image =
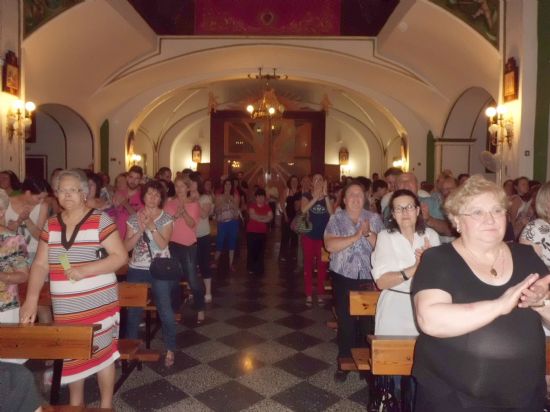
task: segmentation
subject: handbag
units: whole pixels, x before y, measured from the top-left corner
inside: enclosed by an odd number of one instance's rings
[[[304,213],[298,213],[294,218],[291,223],[291,228],[295,233],[300,234],[306,234],[312,231],[312,224],[309,218],[309,212]]]
[[[151,259],[150,272],[153,278],[158,280],[173,281],[179,281],[183,272],[182,266],[178,260],[171,257],[153,257],[150,246],[150,240],[146,232],[143,232],[143,238],[147,246]]]

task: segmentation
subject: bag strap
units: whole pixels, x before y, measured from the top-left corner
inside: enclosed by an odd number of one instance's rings
[[[147,246],[148,251],[150,255],[151,260],[155,259],[154,258],[151,249],[150,245],[150,241],[149,237],[146,233],[146,231],[145,230],[142,234],[142,237]]]

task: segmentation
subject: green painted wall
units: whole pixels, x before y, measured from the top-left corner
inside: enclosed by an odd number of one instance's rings
[[[537,75],[537,89],[536,110],[534,144],[534,165],[533,176],[535,180],[546,181],[547,171],[547,163],[549,123],[550,97],[550,1],[546,0],[538,0],[538,52]]]
[[[109,174],[109,123],[106,119],[100,127],[100,151],[101,161],[100,168],[103,173]]]
[[[430,129],[427,135],[426,148],[426,181],[428,182],[435,183],[435,141],[433,134]]]

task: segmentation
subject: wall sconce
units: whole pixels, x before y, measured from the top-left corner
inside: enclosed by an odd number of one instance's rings
[[[24,102],[20,100],[15,100],[9,109],[7,115],[7,131],[8,141],[12,142],[15,136],[26,139],[28,128],[32,123],[31,116],[32,112],[36,109],[36,105],[32,102]]]
[[[393,162],[392,163],[392,167],[398,168],[402,168],[404,165],[404,160],[401,158],[394,158]]]
[[[141,162],[142,158],[143,157],[139,154],[132,154],[130,157],[130,161],[135,165],[140,162]]]
[[[194,145],[192,149],[192,162],[197,163],[201,163],[202,157],[202,150],[200,145]]]
[[[506,106],[500,105],[496,107],[491,106],[486,109],[485,113],[489,120],[490,125],[488,129],[491,139],[491,144],[494,146],[502,145],[506,142],[510,150],[512,146],[513,132],[513,118],[508,113]]]

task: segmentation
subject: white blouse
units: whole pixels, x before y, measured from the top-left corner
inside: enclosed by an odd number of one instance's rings
[[[375,281],[388,272],[400,271],[415,264],[415,250],[425,246],[425,240],[428,240],[430,247],[437,246],[441,243],[438,234],[430,228],[426,228],[424,235],[415,233],[412,246],[401,233],[396,231],[391,233],[386,230],[379,232],[375,249],[371,256],[372,270],[372,275]],[[381,335],[419,335],[415,324],[410,293],[411,280],[407,280],[389,289],[383,290],[378,302],[376,313],[375,333]]]

